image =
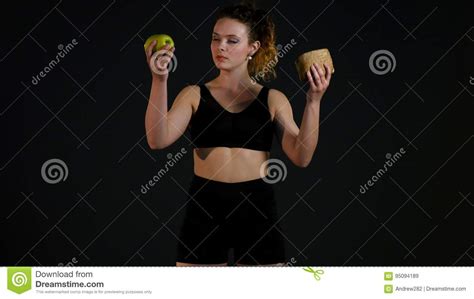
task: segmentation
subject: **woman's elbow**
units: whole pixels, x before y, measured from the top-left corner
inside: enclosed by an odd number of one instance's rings
[[[305,168],[309,166],[313,158],[316,148],[316,146],[312,151],[303,153],[301,153],[294,155],[293,163],[297,166],[301,168]]]
[[[303,161],[298,161],[294,162],[295,165],[300,168],[304,168],[308,167],[311,161],[312,160],[305,160]]]
[[[155,150],[159,149],[157,145],[155,143],[151,142],[148,140],[148,142],[147,142],[150,149]]]
[[[147,142],[150,149],[155,150],[160,150],[166,147],[165,145],[159,143],[152,139],[147,136]]]
[[[311,160],[312,159],[303,159],[295,157],[292,159],[290,159],[292,163],[296,166],[300,168],[305,168],[310,164]]]

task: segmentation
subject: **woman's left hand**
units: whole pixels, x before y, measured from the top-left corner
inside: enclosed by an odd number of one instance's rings
[[[324,63],[324,67],[326,71],[324,76],[323,69],[316,64],[312,64],[310,68],[306,74],[308,80],[310,84],[310,87],[307,93],[306,98],[308,102],[312,102],[316,101],[317,102],[321,101],[322,97],[330,83],[331,77],[331,71],[328,66]]]

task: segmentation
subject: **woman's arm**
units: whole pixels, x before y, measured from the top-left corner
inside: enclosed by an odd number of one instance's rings
[[[183,88],[174,101],[170,110],[167,109],[168,103],[166,82],[162,82],[153,80],[151,91],[145,118],[145,124],[147,140],[151,149],[162,149],[167,147],[172,144],[185,132],[193,113],[192,104],[199,96],[199,87],[194,85]]]
[[[168,101],[167,92],[167,81],[163,81],[153,78],[152,81],[151,90],[145,117],[145,126],[148,145],[153,149],[162,148],[165,140],[167,139],[168,131],[168,126],[166,116],[168,108],[167,105]]]
[[[151,64],[155,64],[158,71],[157,73],[152,71],[152,81],[151,90],[145,117],[145,126],[148,145],[153,149],[162,149],[174,143],[185,131],[192,116],[192,102],[201,94],[196,90],[196,86],[187,86],[179,93],[169,112],[168,109],[168,98],[167,81],[169,74],[168,69],[168,65],[173,55],[174,49],[167,45],[160,52],[160,56],[156,57],[156,61],[152,61],[152,51],[157,41],[153,41],[145,51],[147,61],[151,69]]]
[[[303,167],[307,167],[310,163],[314,154],[318,141],[319,132],[320,104],[323,95],[329,84],[331,77],[330,69],[326,66],[326,77],[324,77],[321,69],[313,66],[307,74],[310,86],[306,96],[306,103],[300,128],[299,129],[294,120],[291,106],[288,100],[284,94],[278,91],[272,92],[272,99],[276,106],[275,118],[277,126],[277,133],[280,138],[283,151],[296,166]]]

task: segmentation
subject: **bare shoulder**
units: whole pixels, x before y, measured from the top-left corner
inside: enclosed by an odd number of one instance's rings
[[[177,96],[175,102],[179,102],[179,104],[191,105],[193,112],[196,110],[199,103],[200,97],[200,87],[197,85],[188,85],[182,89]]]
[[[278,102],[287,102],[288,100],[285,94],[279,90],[277,89],[272,88],[270,89],[269,90],[269,101]]]
[[[200,87],[197,85],[187,85],[179,92],[178,96],[183,96],[186,98],[199,98],[200,96]]]
[[[271,113],[273,117],[277,111],[277,110],[281,110],[283,108],[287,105],[289,105],[289,101],[285,94],[279,90],[275,89],[271,88],[273,89],[269,89],[268,98],[268,105],[270,113]]]

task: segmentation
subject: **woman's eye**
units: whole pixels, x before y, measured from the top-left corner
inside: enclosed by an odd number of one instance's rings
[[[232,43],[235,44],[239,42],[238,40],[228,40],[228,43]],[[212,38],[212,41],[220,41],[220,39],[218,38]]]

